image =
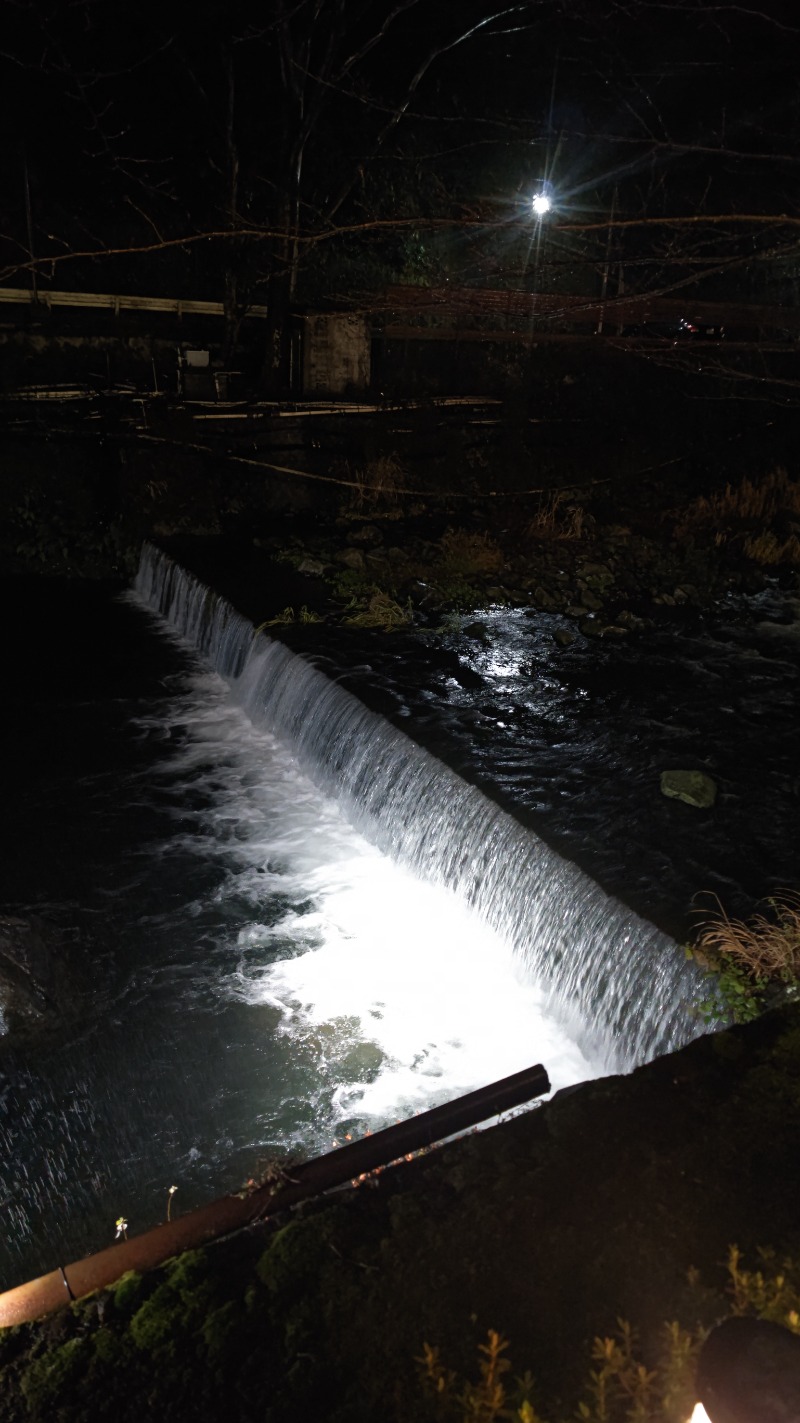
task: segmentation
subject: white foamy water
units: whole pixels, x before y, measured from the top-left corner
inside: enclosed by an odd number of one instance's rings
[[[358,831],[411,875],[455,897],[512,948],[530,983],[544,986],[554,1018],[570,1028],[586,1057],[623,1070],[686,1041],[700,1029],[687,1010],[701,976],[670,939],[603,891],[600,886],[413,741],[281,643],[260,634],[228,604],[158,550],[145,546],[135,588],[147,605],[161,613],[227,681],[254,725],[276,735],[323,794],[334,796]]]
[[[328,1135],[345,1123],[376,1127],[537,1063],[544,1064],[555,1088],[596,1075],[606,1064],[589,1060],[546,1010],[542,990],[524,977],[510,945],[446,889],[423,881],[370,844],[347,823],[336,802],[316,788],[272,734],[254,727],[221,677],[198,672],[189,693],[141,727],[154,737],[168,733],[170,716],[179,722],[185,742],[164,768],[173,786],[192,790],[200,805],[187,817],[185,797],[176,812],[182,825],[170,848],[222,860],[226,873],[215,893],[217,909],[241,926],[235,936],[235,966],[219,975],[216,990],[221,998],[275,1011],[271,1030],[280,1046],[288,1096],[294,1098],[293,1057],[315,1058],[322,1080],[341,1077],[332,1090],[333,1116],[313,1126]]]

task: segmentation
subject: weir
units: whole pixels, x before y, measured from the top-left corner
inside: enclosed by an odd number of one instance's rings
[[[608,1071],[624,1071],[687,1042],[703,1029],[690,1007],[702,996],[701,974],[670,938],[622,904],[475,788],[299,655],[254,629],[229,603],[152,545],[144,544],[135,588],[140,600],[167,620],[227,682],[252,722],[276,735],[314,783],[338,800],[346,817],[369,841],[418,875],[464,900],[483,921],[509,941],[526,974],[544,986],[552,1015],[566,1025],[584,1052]]]

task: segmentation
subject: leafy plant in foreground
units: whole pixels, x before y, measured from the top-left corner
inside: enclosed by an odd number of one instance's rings
[[[590,1367],[576,1416],[580,1423],[687,1423],[695,1401],[694,1379],[697,1356],[708,1331],[695,1322],[686,1327],[676,1320],[664,1324],[656,1357],[645,1358],[635,1331],[628,1321],[618,1318],[614,1333],[593,1339]],[[487,1343],[478,1346],[478,1379],[474,1384],[444,1366],[438,1349],[424,1343],[422,1355],[416,1360],[424,1393],[433,1407],[433,1416],[445,1423],[492,1423],[501,1418],[521,1423],[546,1423],[532,1402],[533,1380],[528,1372],[509,1389],[505,1380],[512,1367],[505,1355],[509,1344],[497,1331],[488,1330]],[[741,1253],[735,1244],[728,1251],[726,1292],[720,1299],[720,1319],[728,1314],[749,1315],[779,1323],[800,1335],[800,1261],[778,1258],[773,1250],[759,1250],[761,1269],[749,1270],[743,1267]],[[689,1271],[690,1284],[699,1284],[696,1270]]]

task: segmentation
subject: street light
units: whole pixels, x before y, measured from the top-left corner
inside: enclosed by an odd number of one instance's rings
[[[534,213],[538,218],[542,218],[551,210],[552,204],[550,197],[543,191],[534,195],[531,206]]]

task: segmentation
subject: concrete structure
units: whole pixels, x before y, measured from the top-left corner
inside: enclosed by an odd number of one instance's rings
[[[365,316],[346,313],[310,314],[302,317],[302,332],[300,389],[305,397],[360,395],[369,388],[371,374],[371,337],[370,324]]]

